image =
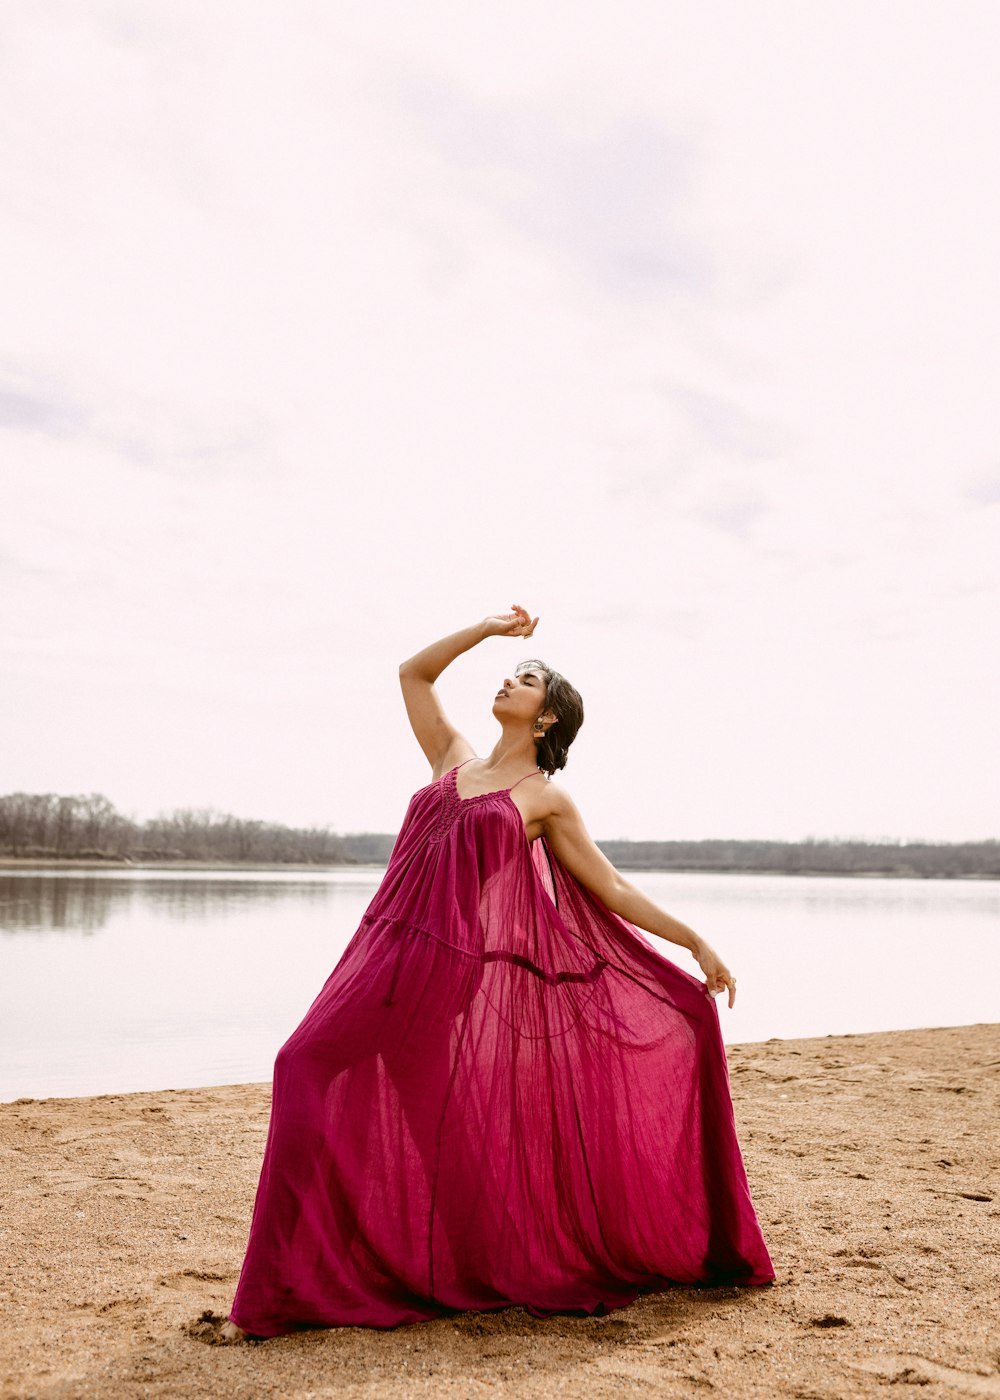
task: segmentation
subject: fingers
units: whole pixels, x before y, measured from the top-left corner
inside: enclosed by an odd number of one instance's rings
[[[736,995],[736,978],[723,967],[706,974],[706,987],[713,998],[727,992],[727,1004],[730,1009],[734,1006]]]
[[[520,636],[527,639],[531,637],[539,620],[537,616],[533,619],[528,611],[521,605],[514,603],[512,607],[513,611],[510,616],[515,624],[512,628],[512,634]]]

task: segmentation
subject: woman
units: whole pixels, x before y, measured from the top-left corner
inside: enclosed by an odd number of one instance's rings
[[[735,978],[704,940],[640,893],[600,854],[566,792],[552,782],[584,718],[580,696],[562,677],[537,661],[524,662],[504,681],[492,704],[502,732],[489,757],[479,759],[443,711],[433,683],[453,660],[489,636],[530,637],[538,620],[518,606],[426,647],[399,668],[409,721],[433,771],[433,781],[413,797],[382,883],[343,957],[276,1061],[270,1126],[246,1258],[224,1337],[273,1336],[304,1326],[395,1326],[459,1309],[495,1309],[520,1303],[538,1316],[558,1311],[602,1312],[669,1284],[768,1283],[774,1275],[752,1206],[736,1137],[714,994],[735,998]],[[704,983],[659,956],[629,924],[690,950],[704,975]]]

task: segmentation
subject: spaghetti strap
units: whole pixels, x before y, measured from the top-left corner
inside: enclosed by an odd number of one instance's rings
[[[542,769],[536,769],[526,774],[507,790],[511,793],[519,784],[527,779],[537,775],[541,775]]]
[[[466,766],[468,762],[474,761],[476,756],[474,755],[460,764],[454,767],[451,771],[457,773],[462,767]]]

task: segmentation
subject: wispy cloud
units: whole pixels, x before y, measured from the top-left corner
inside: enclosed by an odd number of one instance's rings
[[[110,452],[135,467],[148,467],[183,476],[215,469],[228,470],[235,459],[246,459],[265,445],[269,435],[258,429],[241,433],[226,432],[208,422],[178,432],[179,424],[166,434],[155,422],[134,424],[136,428],[146,427],[147,432],[118,431],[96,405],[85,407],[65,391],[48,386],[26,387],[24,382],[0,380],[0,432],[6,431],[8,452],[21,434],[62,440],[71,439]]]
[[[573,260],[607,290],[632,301],[665,292],[706,291],[713,273],[707,251],[687,231],[681,214],[701,161],[693,140],[672,134],[662,121],[636,113],[604,129],[586,134],[558,122],[550,112],[527,106],[485,101],[437,82],[409,83],[402,90],[403,105],[417,118],[430,139],[484,200],[496,207],[520,235],[539,242],[557,256]]]
[[[1000,471],[995,475],[985,475],[967,485],[963,493],[966,499],[975,504],[983,506],[990,506],[1000,503]]]
[[[88,424],[88,416],[81,408],[66,397],[54,392],[45,393],[40,390],[31,390],[0,381],[0,429],[42,433],[61,438],[78,432]]]
[[[731,492],[714,504],[703,506],[696,511],[699,518],[725,532],[738,536],[745,536],[753,525],[766,511],[766,503],[760,495],[747,493],[736,483]]]
[[[756,462],[788,450],[792,443],[792,435],[787,425],[768,421],[744,409],[732,398],[688,385],[667,382],[662,387],[663,394],[672,402],[680,406],[710,448],[733,458]]]

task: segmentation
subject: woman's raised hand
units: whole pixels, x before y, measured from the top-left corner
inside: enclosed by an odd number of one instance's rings
[[[502,635],[526,638],[531,637],[538,622],[538,616],[532,619],[528,611],[517,604],[513,604],[511,613],[490,616],[485,620],[488,630],[488,635]]]
[[[710,946],[700,940],[698,946],[694,951],[694,955],[706,978],[706,986],[710,995],[715,996],[728,991],[728,1007],[733,1008],[736,994],[736,980],[730,972],[728,968]]]

